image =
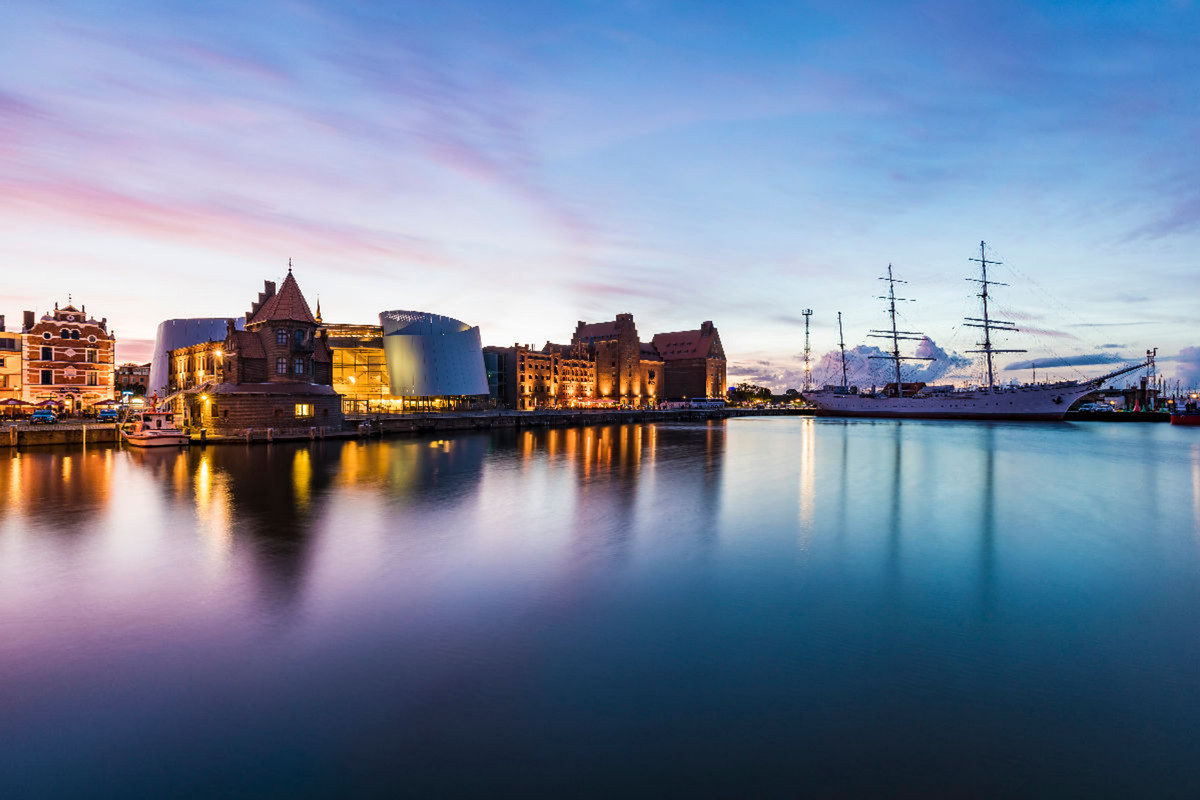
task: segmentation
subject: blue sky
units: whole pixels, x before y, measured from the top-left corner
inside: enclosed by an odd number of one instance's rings
[[[877,278],[890,262],[908,283],[904,327],[926,332],[948,354],[973,348],[960,317],[974,313],[969,259],[985,238],[1001,261],[997,307],[1030,333],[1008,340],[1061,378],[1104,372],[1109,363],[1159,346],[1165,372],[1200,384],[1194,317],[1200,270],[1200,11],[1194,3],[419,3],[354,5],[327,3],[19,3],[9,3],[0,33],[0,313],[47,309],[70,293],[117,328],[123,357],[140,359],[161,318],[241,314],[266,279],[280,279],[292,257],[300,284],[331,321],[371,321],[383,309],[408,308],[447,314],[481,326],[485,343],[565,341],[577,322],[632,312],[644,337],[715,320],[730,358],[730,373],[783,388],[799,384],[800,309],[812,307],[815,359],[835,347],[837,310],[844,313],[848,345],[872,345],[865,332],[883,324]],[[953,380],[977,380],[979,369],[947,358]]]

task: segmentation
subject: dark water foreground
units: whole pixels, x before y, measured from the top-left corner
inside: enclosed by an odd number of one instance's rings
[[[456,795],[850,796],[1039,795],[1190,797],[1200,795],[1200,431],[1153,425],[974,423],[745,419],[722,423],[534,431],[425,440],[199,448],[183,454],[92,449],[26,452],[0,459],[0,797]]]

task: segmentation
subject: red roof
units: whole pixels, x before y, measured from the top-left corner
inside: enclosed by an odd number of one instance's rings
[[[665,360],[689,359],[715,357],[720,358],[724,357],[717,332],[711,322],[705,322],[699,329],[655,334],[652,340],[654,346]],[[717,352],[713,353],[715,343]]]
[[[271,321],[294,321],[317,324],[301,291],[290,270],[277,293],[266,299],[249,324],[263,323]]]
[[[586,324],[582,324],[578,328],[575,335],[576,340],[599,339],[616,338],[619,332],[616,320],[606,322]]]
[[[242,331],[234,330],[232,334],[236,349],[240,356],[244,358],[255,359],[265,359],[267,356],[264,348],[259,338],[254,332],[248,331]]]

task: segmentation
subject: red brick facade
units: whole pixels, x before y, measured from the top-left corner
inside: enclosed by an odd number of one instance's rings
[[[277,291],[274,282],[267,282],[246,316],[245,330],[238,331],[230,319],[224,342],[208,342],[170,352],[172,392],[180,392],[178,404],[186,425],[204,428],[222,435],[237,435],[248,429],[271,429],[281,433],[305,432],[314,427],[340,430],[343,418],[340,396],[332,389],[332,353],[326,338],[290,271]]]
[[[77,309],[71,305],[61,309],[56,305],[54,311],[35,320],[33,312],[26,312],[23,333],[24,356],[23,363],[22,399],[33,404],[51,400],[59,402],[67,413],[77,412],[98,402],[114,399],[114,364],[115,336],[107,330],[107,319],[97,320],[87,315],[84,307]]]

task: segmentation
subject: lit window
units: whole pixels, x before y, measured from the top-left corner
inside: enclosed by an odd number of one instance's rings
[[[314,416],[313,408],[312,404],[295,404],[295,416],[298,418],[310,418]]]

